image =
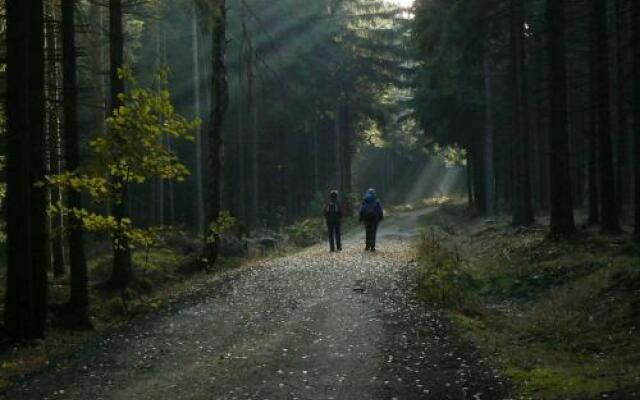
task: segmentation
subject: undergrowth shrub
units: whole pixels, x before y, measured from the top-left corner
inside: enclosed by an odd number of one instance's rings
[[[612,398],[629,398],[628,393],[636,394],[640,375],[640,275],[638,256],[630,248],[629,243],[619,238],[589,234],[563,241],[547,240],[547,230],[539,228],[517,231],[508,226],[507,218],[472,220],[459,209],[456,214],[442,208],[438,213],[427,215],[420,221],[431,229],[431,235],[423,236],[418,249],[421,265],[419,272],[419,294],[426,299],[440,302],[449,309],[457,331],[466,338],[481,346],[487,354],[496,355],[505,374],[509,376],[523,398],[558,400],[603,398],[605,392]],[[463,249],[464,261],[460,261],[456,249]]]
[[[473,291],[477,288],[477,283],[471,274],[465,270],[459,255],[443,246],[434,234],[422,234],[418,255],[423,264],[418,272],[418,278],[420,283],[419,296],[426,300],[449,306],[460,306],[470,302],[473,296]]]
[[[325,233],[324,220],[317,218],[319,219],[305,219],[290,226],[287,230],[290,242],[299,247],[308,247],[322,240]]]
[[[525,313],[521,314],[520,318],[515,320],[516,328],[521,331],[525,338],[536,341],[553,343],[558,346],[565,345],[572,347],[577,344],[576,339],[588,329],[594,328],[595,322],[590,317],[597,292],[595,286],[586,282],[576,285],[556,287],[550,290]]]
[[[127,312],[127,308],[125,300],[121,296],[117,295],[106,301],[105,306],[105,310],[109,315],[124,316]]]

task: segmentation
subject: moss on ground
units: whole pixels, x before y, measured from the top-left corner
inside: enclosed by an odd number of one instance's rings
[[[509,227],[506,219],[484,220],[468,215],[461,207],[447,206],[439,212],[426,216],[422,222],[425,227],[418,251],[422,266],[418,276],[420,297],[450,308],[454,326],[461,335],[481,346],[488,354],[492,354],[519,389],[521,398],[544,399],[567,399],[626,398],[640,393],[640,260],[632,245],[621,236],[584,235],[568,241],[555,242],[547,240],[545,228],[541,227],[519,231]]]

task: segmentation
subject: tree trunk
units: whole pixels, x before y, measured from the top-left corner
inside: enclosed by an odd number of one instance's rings
[[[121,0],[110,0],[109,5],[110,64],[111,104],[111,111],[115,110],[121,103],[117,95],[125,92],[124,81],[118,78],[118,69],[124,66],[124,42],[122,18],[122,5]],[[131,254],[128,241],[120,228],[113,236],[113,252],[114,256],[112,273],[109,283],[113,289],[124,289],[130,282],[133,274]],[[118,198],[114,203],[112,208],[114,218],[121,227],[123,219],[128,217],[128,189],[126,183],[119,178],[115,178],[116,182],[122,185]]]
[[[592,117],[592,125],[589,129],[588,148],[589,157],[588,158],[588,196],[589,200],[588,211],[588,220],[587,224],[591,226],[596,225],[600,223],[600,207],[598,181],[597,138],[597,118]]]
[[[632,13],[632,22],[631,20],[633,55],[633,101],[634,133],[635,142],[634,144],[635,196],[635,233],[636,241],[640,241],[640,4],[636,1],[631,1]]]
[[[595,63],[596,103],[597,108],[595,111],[598,116],[598,134],[599,180],[601,215],[601,226],[603,231],[610,232],[620,232],[616,199],[615,178],[612,156],[612,144],[610,128],[610,106],[608,40],[607,23],[606,0],[591,0],[592,4],[591,15],[592,30],[595,36],[595,52],[591,55],[596,58]]]
[[[49,4],[45,4],[45,14],[47,18],[44,29],[45,40],[44,45],[46,63],[45,68],[45,93],[46,103],[45,136],[47,143],[47,175],[61,174],[62,170],[61,126],[59,104],[61,103],[60,94],[61,85],[57,59],[58,55],[58,33],[56,28],[57,16],[53,7]],[[65,275],[64,247],[63,240],[64,221],[63,214],[58,213],[49,216],[48,222],[49,242],[49,248],[54,277],[59,278]],[[62,194],[58,187],[49,187],[47,198],[48,203],[56,205],[62,201]]]
[[[247,178],[247,153],[246,148],[247,144],[246,137],[245,116],[243,112],[243,93],[245,93],[245,59],[246,45],[248,41],[248,36],[246,28],[246,16],[245,3],[240,1],[240,20],[243,32],[241,36],[238,53],[238,64],[237,75],[238,95],[236,96],[237,104],[237,140],[238,162],[237,197],[238,200],[237,209],[239,220],[250,226],[251,222],[247,212]]]
[[[62,0],[62,31],[63,53],[63,97],[64,119],[64,139],[66,162],[66,170],[71,171],[77,171],[79,167],[79,148],[77,102],[77,58],[75,43],[75,0]],[[80,328],[91,328],[89,317],[88,279],[83,229],[81,220],[70,216],[68,220],[68,242],[70,265],[70,296],[68,307],[74,319],[74,324]],[[67,198],[68,208],[82,209],[81,195],[79,191],[70,191]]]
[[[173,226],[176,222],[176,217],[175,186],[173,180],[167,180],[168,203],[168,207],[169,213],[168,224]],[[169,152],[174,152],[173,144],[172,139],[169,135],[166,135],[166,147]]]
[[[313,139],[313,146],[314,168],[313,167],[314,197],[320,192],[319,169],[319,135],[318,131],[319,129],[318,125],[319,125],[318,117],[314,112],[313,121],[311,124],[312,135]]]
[[[242,157],[241,163],[245,160],[244,139],[245,131],[249,132],[248,150],[249,154],[249,184],[247,220],[249,226],[254,227],[259,224],[259,203],[260,199],[259,174],[259,150],[258,113],[256,56],[246,22],[246,5],[243,0],[240,5],[242,38],[239,63],[239,92],[245,94],[246,103],[245,108],[239,107],[240,137],[240,153]],[[241,165],[242,179],[243,186],[245,186],[246,169]],[[243,192],[242,196],[243,204],[247,198]],[[244,120],[248,121],[247,125],[242,124]],[[244,83],[246,77],[246,88]]]
[[[523,0],[511,0],[511,52],[512,74],[513,100],[514,113],[513,118],[514,141],[515,153],[513,159],[514,174],[513,213],[512,225],[530,226],[534,221],[531,197],[530,178],[528,118],[527,82],[525,65],[524,26],[524,7]]]
[[[196,169],[195,173],[196,187],[197,224],[198,234],[204,234],[204,200],[203,173],[202,169],[203,165],[202,154],[202,130],[199,126],[196,131],[195,145],[196,157]],[[199,42],[198,17],[195,11],[192,17],[192,38],[193,68],[194,90],[193,94],[194,98],[194,112],[196,118],[201,119],[201,110],[200,87],[201,82],[200,69]]]
[[[586,127],[583,119],[577,117],[576,120],[574,131],[569,130],[569,150],[571,178],[573,189],[573,208],[584,206],[584,195],[585,191],[583,170],[585,154],[581,145],[581,141]],[[576,107],[576,104],[567,105],[568,110]],[[572,82],[567,81],[567,88],[572,87]]]
[[[537,104],[536,98],[530,102],[531,106],[530,111],[532,132],[536,132],[532,137],[532,172],[533,204],[534,208],[538,208],[542,211],[546,211],[545,197],[547,194],[545,188],[545,177],[543,165],[547,163],[546,153],[544,150],[544,135],[546,132],[541,126],[542,119],[540,113],[540,108]]]
[[[342,146],[342,134],[341,115],[341,106],[339,102],[338,103],[335,110],[334,124],[335,136],[334,150],[335,156],[335,188],[337,189],[341,187],[342,183],[342,162],[341,158],[342,152],[341,148]]]
[[[257,87],[256,76],[257,72],[256,65],[256,55],[253,47],[249,41],[247,50],[248,54],[246,69],[247,77],[247,111],[250,123],[251,143],[250,147],[251,155],[251,181],[250,208],[251,226],[257,226],[259,223],[259,204],[260,198],[259,175],[259,141],[258,118],[258,110]]]
[[[155,207],[152,207],[155,214],[152,219],[156,225],[164,225],[166,221],[165,214],[165,181],[159,177],[155,177],[153,196],[151,200]],[[162,24],[160,20],[156,25],[155,40],[155,68],[159,70],[162,66]],[[164,147],[166,142],[164,133],[158,137],[160,147]]]
[[[625,30],[626,26],[625,21],[627,11],[624,6],[625,0],[615,0],[616,44],[616,113],[617,119],[616,140],[616,146],[617,160],[616,165],[617,199],[618,209],[620,218],[624,219],[625,212],[629,191],[628,173],[630,166],[628,158],[628,146],[630,145],[628,135],[626,114],[625,76],[625,56],[626,46],[624,44],[627,38],[625,34]]]
[[[175,184],[174,180],[167,180],[166,183],[167,199],[168,217],[167,221],[169,225],[174,225],[176,222],[176,201]],[[161,38],[162,40],[160,66],[168,66],[167,47],[167,35],[165,30],[163,28]],[[170,152],[174,152],[174,145],[172,136],[166,133],[165,136],[166,149]]]
[[[247,174],[246,149],[245,128],[242,96],[240,95],[244,90],[244,76],[242,55],[243,53],[243,43],[240,46],[240,52],[238,72],[238,96],[236,96],[237,104],[237,140],[238,162],[237,202],[238,218],[244,223],[250,225],[247,210]]]
[[[549,211],[550,207],[550,172],[549,163],[545,155],[549,153],[549,136],[548,131],[549,127],[548,124],[544,124],[541,115],[543,113],[538,113],[538,119],[540,120],[538,124],[539,130],[542,134],[538,135],[538,137],[540,144],[539,162],[540,174],[540,184],[538,188],[540,199],[540,206],[541,210]]]
[[[589,105],[590,109],[589,116],[589,129],[587,141],[588,151],[588,197],[589,201],[588,208],[588,219],[587,223],[589,226],[598,225],[600,222],[600,198],[598,184],[598,144],[597,146],[599,127],[600,121],[597,113],[598,95],[598,86],[596,72],[597,55],[596,40],[596,34],[590,25],[589,32]]]
[[[474,191],[473,184],[473,156],[470,148],[467,149],[466,168],[466,185],[467,189],[468,205],[469,209],[474,209],[475,207]]]
[[[548,44],[550,84],[549,91],[550,111],[549,148],[549,160],[550,170],[554,171],[550,176],[550,231],[551,235],[567,236],[575,232],[572,195],[572,185],[570,173],[569,137],[567,115],[567,93],[565,47],[565,11],[564,0],[547,1],[547,16],[549,24]]]
[[[352,155],[353,157],[352,141],[353,135],[351,131],[352,127],[351,122],[351,118],[349,105],[345,104],[342,109],[342,114],[340,121],[342,128],[340,129],[342,142],[340,147],[342,152],[340,159],[341,159],[341,173],[340,182],[341,180],[340,190],[342,194],[342,205],[345,216],[352,215],[352,206],[350,196],[353,190],[352,185]]]
[[[221,209],[221,193],[223,174],[223,123],[228,104],[228,93],[227,72],[225,63],[226,45],[226,0],[214,0],[211,14],[212,24],[212,60],[211,67],[212,73],[211,96],[212,100],[208,133],[209,137],[209,162],[210,176],[208,188],[207,230],[218,221]],[[213,240],[207,240],[204,251],[204,256],[208,265],[212,265],[218,258],[220,243],[218,232],[207,232],[213,234]]]
[[[94,3],[90,3],[88,13],[89,24],[92,28],[89,39],[88,58],[90,74],[93,78],[91,83],[93,92],[91,99],[96,102],[91,104],[92,108],[92,129],[97,133],[101,133],[105,131],[107,97],[105,85],[105,81],[106,77],[104,63],[104,36],[102,28],[104,17],[103,7]]]
[[[488,55],[485,53],[483,62],[484,66],[485,104],[485,123],[483,141],[483,145],[484,175],[485,173],[484,186],[485,204],[486,214],[492,215],[496,212],[495,197],[495,179],[494,156],[494,125],[493,102],[492,74],[491,67],[491,61]]]
[[[471,158],[473,171],[473,175],[474,203],[476,211],[482,214],[486,213],[485,195],[484,191],[485,187],[485,171],[483,170],[484,166],[483,141],[481,137],[475,136],[470,137],[472,144],[470,150],[472,154]]]
[[[45,332],[47,303],[47,274],[46,193],[46,188],[36,186],[37,182],[44,181],[45,163],[44,111],[45,107],[44,84],[44,28],[42,0],[22,0],[6,2],[7,42],[7,91],[13,97],[7,103],[7,240],[7,288],[4,318],[7,332],[14,339],[26,340],[43,337]]]

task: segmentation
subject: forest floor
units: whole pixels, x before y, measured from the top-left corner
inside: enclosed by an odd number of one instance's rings
[[[419,267],[416,261],[415,238],[420,218],[435,211],[434,207],[393,216],[384,221],[379,234],[379,252],[364,252],[362,233],[349,234],[341,253],[328,253],[326,244],[314,246],[294,254],[255,262],[239,269],[218,275],[188,290],[159,309],[113,331],[98,335],[69,354],[53,358],[46,367],[15,382],[0,395],[0,399],[389,399],[507,399],[510,386],[480,349],[454,337],[444,311],[416,298],[416,273]]]
[[[427,302],[440,305],[448,310],[456,333],[476,344],[501,365],[501,370],[513,383],[518,399],[640,399],[640,254],[628,235],[601,235],[596,228],[581,227],[579,234],[569,240],[555,241],[547,239],[548,220],[540,216],[538,225],[528,228],[510,227],[510,218],[505,215],[488,218],[474,216],[464,205],[446,205],[420,219],[424,230],[419,249],[419,294]]]

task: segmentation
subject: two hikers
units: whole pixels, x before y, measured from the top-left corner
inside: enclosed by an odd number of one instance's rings
[[[378,224],[384,217],[382,206],[377,198],[376,193],[374,189],[369,189],[366,193],[363,199],[359,214],[359,220],[364,223],[366,232],[366,251],[376,251],[376,237]],[[332,190],[326,203],[323,209],[323,213],[326,221],[328,232],[330,248],[331,252],[342,250],[340,225],[343,214],[341,206],[338,197],[338,191]]]
[[[365,251],[370,251],[374,252],[376,249],[376,241],[377,229],[379,222],[383,220],[384,216],[382,206],[378,200],[374,189],[369,189],[364,196],[359,215],[359,220],[364,223],[366,232],[366,244]]]

